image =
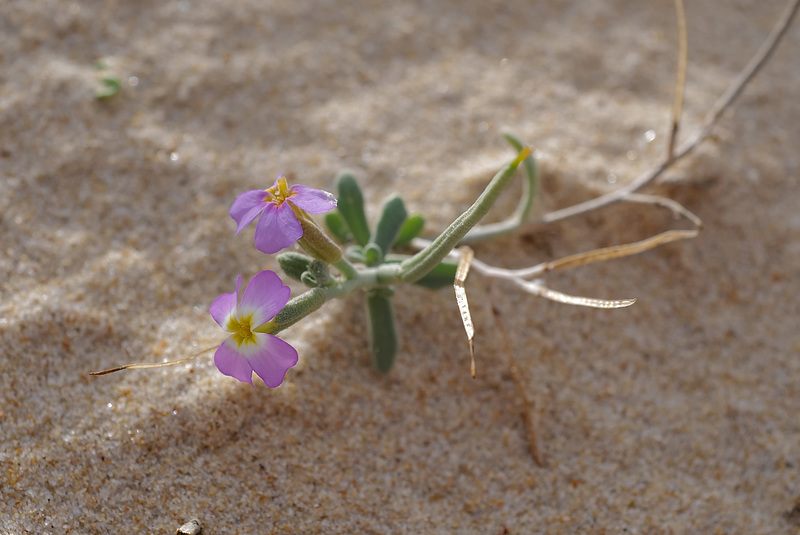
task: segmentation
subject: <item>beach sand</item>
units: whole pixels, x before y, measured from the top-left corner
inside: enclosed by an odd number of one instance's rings
[[[639,300],[628,310],[591,310],[549,302],[473,273],[466,284],[477,332],[478,377],[470,378],[467,344],[451,289],[399,288],[394,299],[401,345],[395,368],[384,377],[371,368],[362,295],[333,302],[281,335],[299,350],[300,360],[279,389],[242,384],[217,372],[210,353],[188,365],[90,378],[88,372],[130,362],[176,359],[219,343],[225,336],[206,311],[218,294],[233,291],[236,277],[278,267],[252,245],[252,227],[237,235],[227,211],[238,192],[270,186],[279,172],[310,186],[332,190],[337,172],[350,168],[362,183],[372,219],[385,195],[400,193],[410,210],[427,215],[426,236],[433,236],[472,203],[498,168],[515,156],[500,135],[509,129],[536,148],[543,177],[535,217],[615,189],[658,163],[665,151],[677,53],[676,25],[672,2],[374,2],[5,0],[0,6],[0,533],[169,533],[196,517],[207,534],[254,533],[799,533],[799,513],[789,514],[800,494],[800,92],[800,26],[793,26],[772,59],[696,153],[646,191],[671,196],[702,217],[702,235],[639,255],[549,276],[546,284],[567,294]],[[683,131],[688,134],[766,38],[784,3],[704,0],[687,5],[690,51]],[[597,247],[638,240],[670,228],[689,228],[658,207],[625,203],[545,227],[535,226],[475,248],[477,257],[499,267],[522,267]],[[537,418],[546,467],[537,466],[530,455],[520,401],[489,300],[488,283]],[[112,99],[95,100],[103,76],[116,76],[123,86]],[[498,204],[494,219],[513,209],[521,186],[516,182]]]

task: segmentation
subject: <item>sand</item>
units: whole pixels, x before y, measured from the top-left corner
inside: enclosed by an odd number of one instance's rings
[[[218,343],[225,336],[206,311],[212,299],[275,261],[252,248],[252,228],[235,237],[228,206],[244,190],[268,187],[280,172],[310,186],[332,189],[335,173],[349,167],[362,182],[372,218],[386,195],[397,191],[412,210],[428,216],[427,235],[433,236],[472,202],[498,167],[514,156],[500,136],[508,128],[536,147],[544,178],[536,216],[612,190],[657,163],[664,153],[676,57],[675,19],[671,2],[448,2],[114,1],[5,0],[0,12],[0,533],[169,533],[196,517],[206,533],[799,533],[800,523],[791,512],[800,493],[800,180],[799,27],[794,26],[772,60],[696,154],[648,190],[678,199],[705,221],[702,236],[633,257],[547,277],[548,285],[565,292],[603,298],[639,298],[628,310],[587,310],[544,301],[496,281],[491,287],[529,398],[536,400],[545,467],[536,466],[529,452],[521,406],[487,296],[487,279],[476,275],[467,282],[477,332],[478,378],[470,379],[466,342],[451,289],[399,288],[394,300],[402,343],[394,371],[383,377],[370,366],[362,296],[335,301],[283,335],[301,354],[281,388],[243,385],[215,370],[210,354],[188,365],[90,378],[87,372],[128,362],[173,360]],[[703,0],[687,7],[691,51],[683,131],[689,132],[765,38],[784,3]],[[476,248],[477,257],[498,266],[521,267],[595,247],[637,240],[669,228],[688,228],[657,207],[622,204],[543,228],[536,226]],[[118,76],[123,88],[113,99],[95,100],[102,75]],[[514,207],[519,184],[498,203],[495,219]]]

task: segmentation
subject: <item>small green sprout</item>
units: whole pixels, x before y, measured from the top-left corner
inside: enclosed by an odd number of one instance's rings
[[[100,79],[102,86],[95,91],[95,98],[98,100],[102,100],[109,99],[119,93],[122,88],[122,83],[119,78],[111,74],[103,75]],[[107,71],[108,67],[106,63],[101,61],[95,62],[95,69],[101,73]]]

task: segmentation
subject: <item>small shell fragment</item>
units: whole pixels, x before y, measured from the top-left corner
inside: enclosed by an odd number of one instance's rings
[[[202,526],[198,519],[192,519],[177,529],[176,535],[202,535]]]

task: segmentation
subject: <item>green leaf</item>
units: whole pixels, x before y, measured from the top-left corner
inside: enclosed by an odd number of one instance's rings
[[[419,214],[415,214],[408,217],[403,224],[400,229],[394,243],[394,247],[398,248],[408,244],[409,243],[420,234],[425,224],[425,218]]]
[[[318,286],[327,286],[335,282],[330,273],[328,264],[320,260],[315,259],[310,264],[308,268],[308,272],[316,282]]]
[[[391,291],[387,292],[388,288],[369,291],[367,297],[367,303],[372,356],[376,368],[383,373],[389,372],[393,365],[398,348],[398,340],[394,320],[394,315],[391,300]]]
[[[338,201],[338,210],[357,243],[362,246],[366,245],[371,237],[364,210],[363,194],[354,177],[351,173],[342,173],[337,177]]]
[[[301,277],[300,281],[308,287],[315,288],[321,286],[310,272],[304,272]]]
[[[358,246],[350,246],[345,249],[345,256],[348,260],[365,264],[367,263],[367,259],[362,248]]]
[[[450,262],[442,262],[424,276],[414,283],[431,289],[438,289],[447,286],[453,286],[458,265]]]
[[[447,286],[453,287],[457,270],[458,264],[448,261],[442,261],[428,273],[413,283],[431,289],[438,289]],[[390,264],[400,263],[409,257],[405,255],[392,255],[385,260],[385,263]]]
[[[315,260],[307,255],[295,252],[285,252],[277,255],[277,259],[278,263],[282,269],[287,275],[296,280],[301,281],[304,273],[309,270],[309,265]]]
[[[382,208],[381,214],[376,226],[371,242],[376,244],[384,253],[388,252],[391,248],[397,236],[400,229],[407,218],[407,212],[403,200],[397,195],[392,195],[384,201]]]
[[[122,89],[122,84],[120,80],[113,76],[104,76],[101,80],[103,87],[97,90],[94,97],[99,100],[108,99],[116,95]]]
[[[367,266],[375,266],[382,263],[384,257],[384,253],[382,249],[375,244],[370,242],[362,250],[365,259],[364,261]]]
[[[331,234],[342,243],[347,243],[353,239],[353,236],[349,229],[347,224],[342,216],[337,209],[329,212],[325,214],[324,219],[326,225]]]

